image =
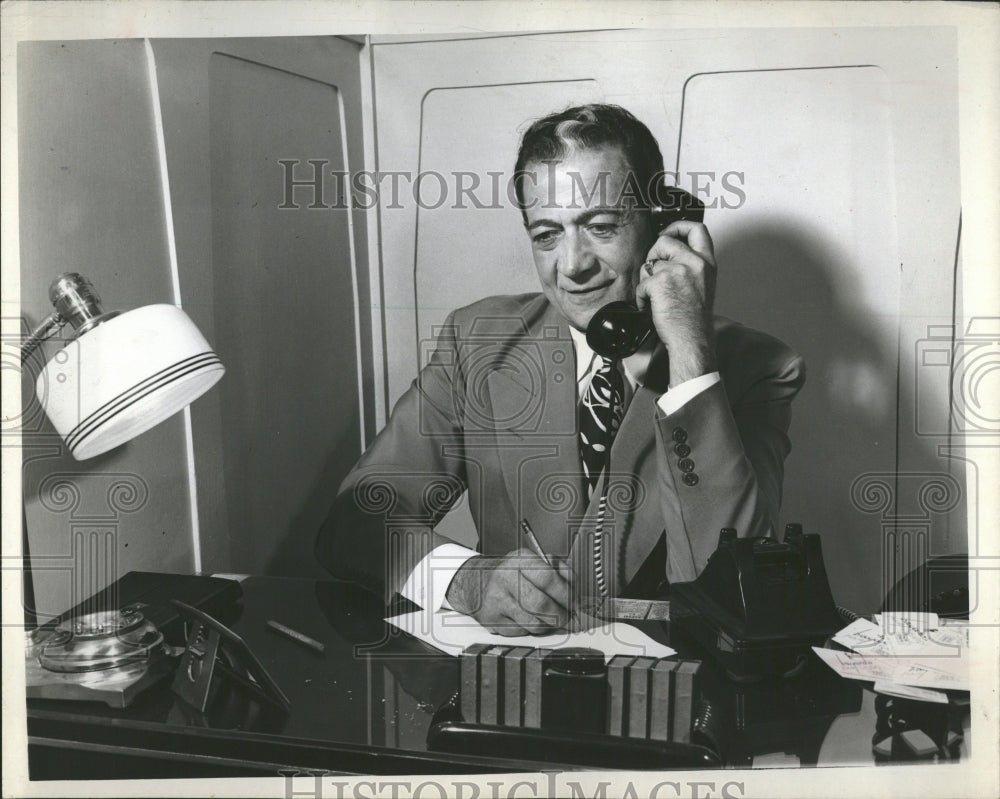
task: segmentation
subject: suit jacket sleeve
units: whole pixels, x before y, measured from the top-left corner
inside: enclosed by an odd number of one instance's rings
[[[719,347],[729,361],[720,364],[723,380],[699,394],[671,415],[656,411],[656,442],[662,511],[666,524],[667,552],[666,575],[671,582],[691,581],[700,573],[717,546],[720,528],[734,527],[740,536],[772,535],[777,529],[785,459],[791,449],[789,430],[792,400],[805,381],[805,367],[801,358],[775,339],[758,334],[749,347]]]
[[[449,541],[432,529],[467,488],[462,459],[446,456],[447,448],[461,445],[462,392],[454,389],[461,383],[455,325],[450,315],[429,362],[394,408],[388,423],[342,483],[332,507],[319,532],[315,547],[317,559],[336,577],[361,583],[372,591],[384,592],[387,597],[398,591],[417,564],[432,548]]]

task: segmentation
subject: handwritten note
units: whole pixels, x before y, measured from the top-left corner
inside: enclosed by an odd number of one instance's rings
[[[832,638],[837,643],[861,654],[897,657],[909,656],[927,658],[953,658],[961,655],[961,650],[968,646],[968,627],[951,626],[927,629],[901,621],[889,629],[863,619],[857,619]]]
[[[969,690],[968,625],[943,624],[934,614],[880,614],[871,622],[861,618],[853,622],[834,636],[833,641],[852,651],[848,652],[814,648],[820,658],[843,677],[876,682],[884,687],[905,686],[932,689]],[[927,701],[941,701],[932,693],[922,695],[920,691],[910,691],[909,698],[921,698]]]

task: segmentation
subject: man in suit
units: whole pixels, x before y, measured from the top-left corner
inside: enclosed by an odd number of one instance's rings
[[[804,381],[803,360],[779,341],[712,314],[717,268],[709,233],[702,224],[680,221],[658,231],[652,209],[664,164],[656,141],[645,125],[617,106],[587,105],[535,121],[522,138],[515,173],[515,187],[543,293],[489,298],[451,313],[428,364],[395,407],[387,425],[344,482],[317,542],[317,556],[333,573],[435,608],[446,603],[500,633],[544,632],[571,624],[582,602],[605,596],[642,596],[663,590],[667,582],[693,580],[705,565],[723,527],[735,527],[740,535],[770,535],[776,530],[792,400]],[[597,309],[614,300],[630,300],[651,313],[653,330],[637,353],[619,362],[605,361],[590,350],[583,332]],[[466,490],[479,541],[474,551],[439,535],[433,527]],[[525,541],[521,519],[530,524],[541,550]]]

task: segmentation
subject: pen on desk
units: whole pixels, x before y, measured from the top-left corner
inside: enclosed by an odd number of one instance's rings
[[[325,653],[325,646],[320,642],[313,639],[274,620],[268,620],[266,623],[269,628],[308,647],[321,654]]]
[[[542,549],[527,520],[522,518],[521,523],[522,530],[531,548],[543,561],[548,567],[553,568],[552,562]]]

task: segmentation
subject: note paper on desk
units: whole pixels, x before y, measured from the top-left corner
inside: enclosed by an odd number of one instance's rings
[[[891,684],[932,689],[969,690],[968,625],[945,624],[931,614],[882,614],[875,623],[859,618],[834,636],[833,641],[853,651],[847,652],[814,648],[819,657],[842,676],[852,679],[869,680],[881,685]],[[921,696],[911,691],[912,697],[939,702],[941,697]]]
[[[446,653],[457,656],[468,646],[474,643],[488,643],[515,646],[543,647],[547,648],[586,647],[602,651],[606,661],[615,655],[643,655],[660,658],[676,654],[675,650],[656,641],[633,626],[620,622],[603,622],[590,629],[572,633],[564,632],[539,635],[506,636],[490,633],[473,618],[454,611],[439,611],[434,614],[422,610],[385,619],[399,629]]]

